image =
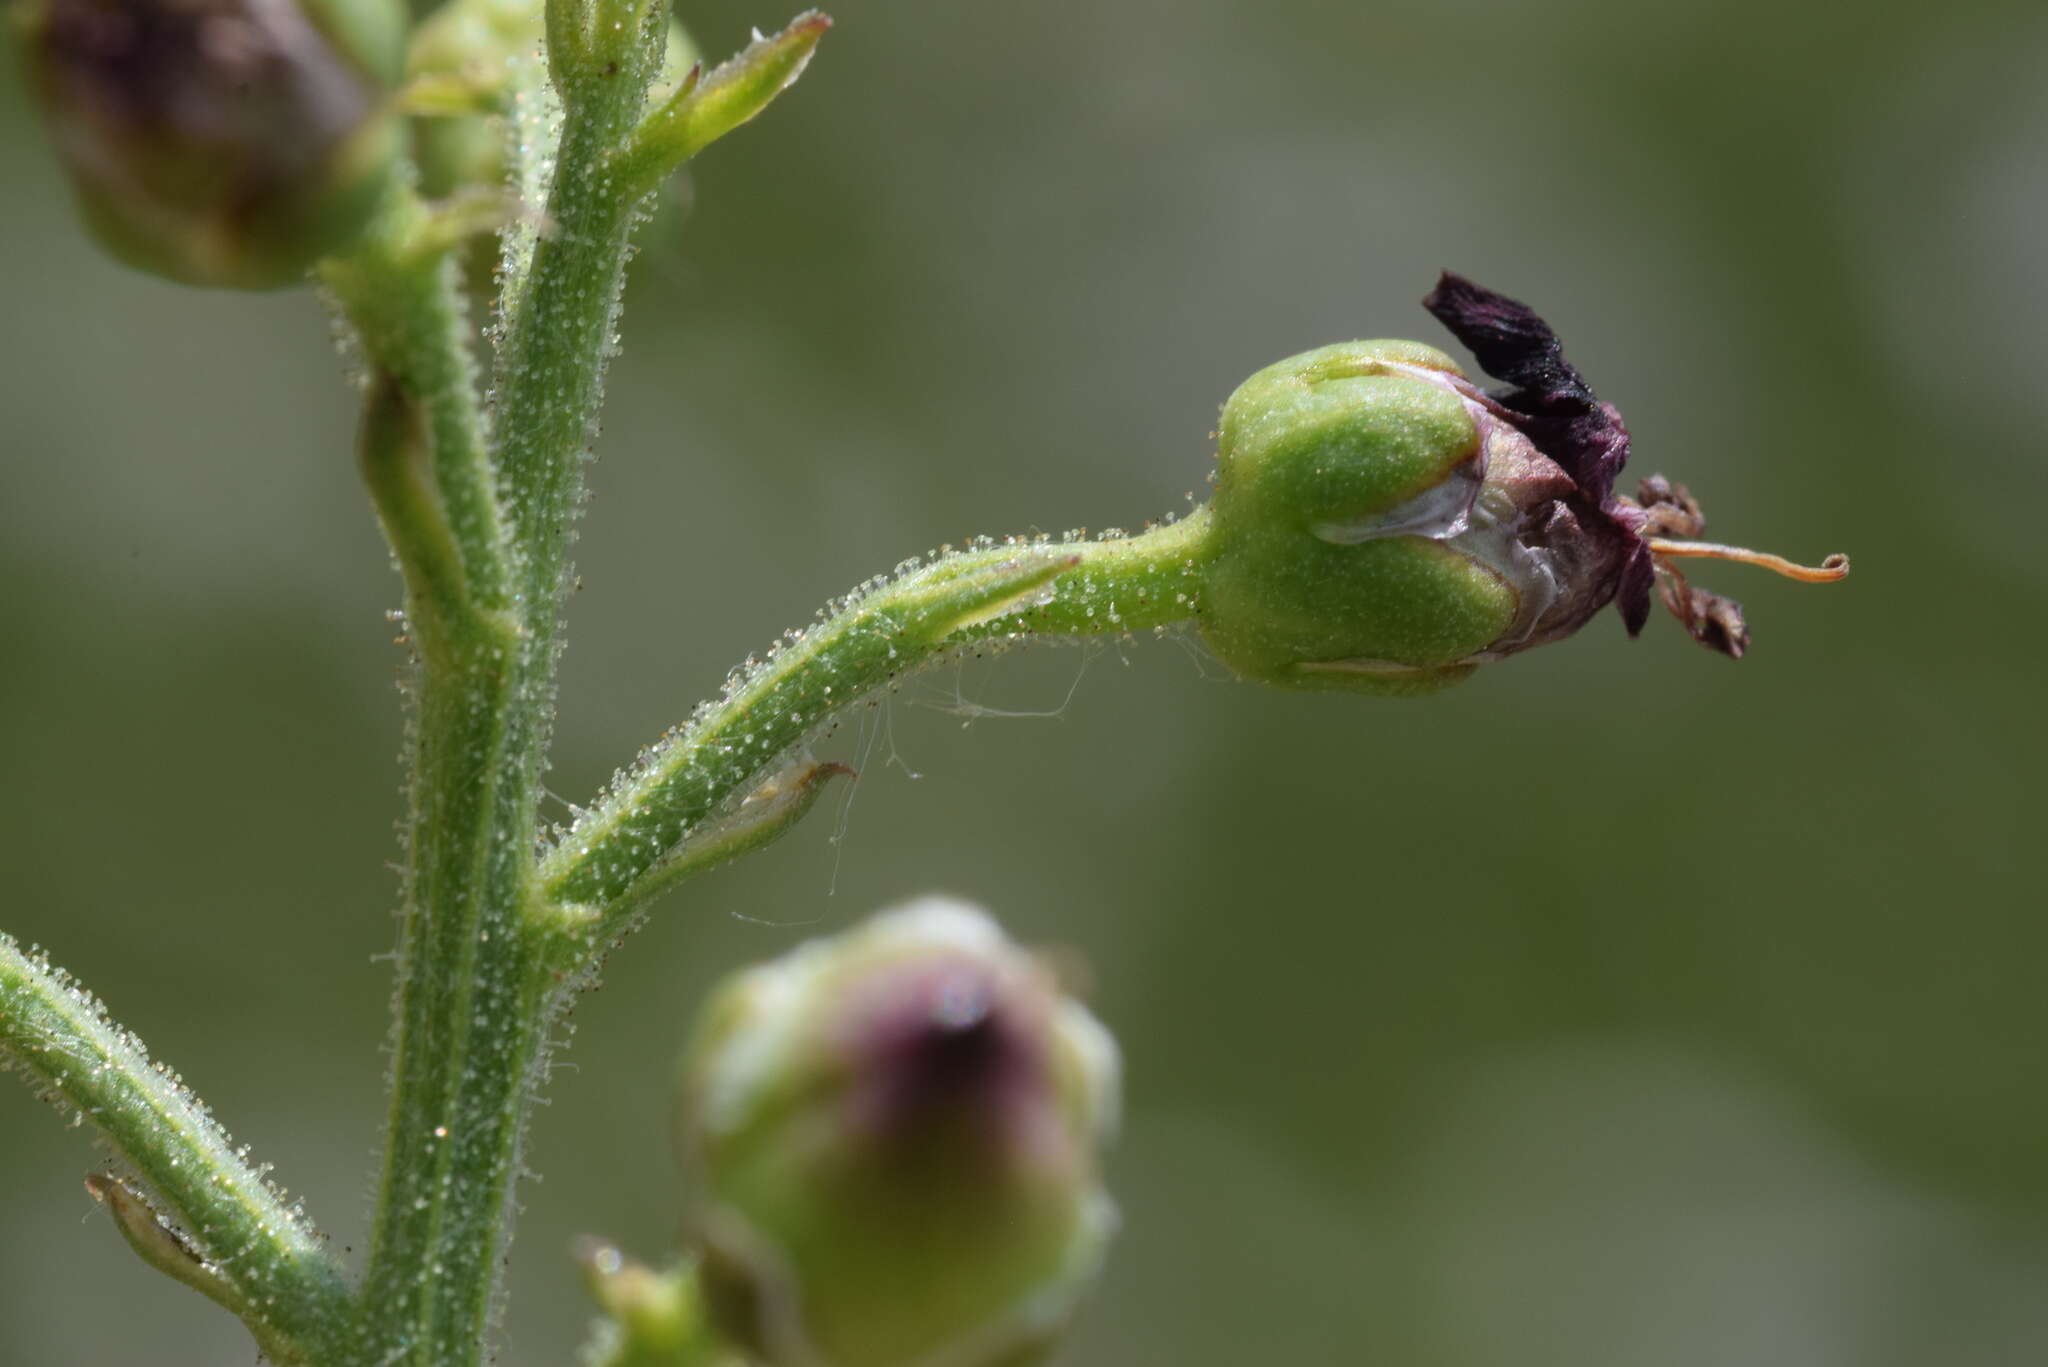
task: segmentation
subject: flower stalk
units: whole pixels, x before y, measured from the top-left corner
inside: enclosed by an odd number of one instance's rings
[[[980,643],[1127,634],[1188,621],[1198,610],[1197,578],[1206,550],[1207,515],[1201,514],[1121,539],[993,546],[961,552],[853,595],[730,680],[724,696],[650,751],[630,774],[558,838],[540,864],[538,911],[572,942],[605,944],[625,931],[651,896],[677,882],[671,862],[700,824],[759,784],[789,752],[830,727],[845,710],[952,652]]]

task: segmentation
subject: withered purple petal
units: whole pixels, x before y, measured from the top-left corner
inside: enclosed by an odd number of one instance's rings
[[[1653,557],[1647,545],[1638,540],[1622,567],[1615,603],[1630,637],[1638,636],[1650,616],[1655,570]]]
[[[1559,409],[1583,411],[1596,403],[1594,393],[1563,355],[1562,344],[1552,329],[1529,307],[1452,272],[1444,271],[1436,288],[1423,300],[1424,306],[1472,351],[1486,374],[1516,387],[1517,395],[1535,404],[1531,407],[1512,405],[1529,412]]]
[[[1520,425],[1539,450],[1565,470],[1589,502],[1604,507],[1631,450],[1627,430],[1614,406],[1600,402],[1579,372],[1565,359],[1561,342],[1546,322],[1525,305],[1447,270],[1422,304],[1472,352],[1486,374],[1512,387],[1494,395],[1504,406],[1526,417]]]

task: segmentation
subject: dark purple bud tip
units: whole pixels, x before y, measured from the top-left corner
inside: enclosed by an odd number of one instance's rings
[[[874,977],[848,1008],[840,1026],[852,1084],[845,1101],[850,1129],[886,1147],[921,1149],[935,1143],[960,1152],[962,1144],[989,1157],[1026,1150],[1053,1136],[1043,1132],[1052,1116],[1039,1114],[1053,1097],[1042,985],[994,973],[987,964],[964,958],[908,963]]]
[[[1557,496],[1549,517],[1548,548],[1571,571],[1559,592],[1571,604],[1570,621],[1530,639],[1530,645],[1571,631],[1613,599],[1631,636],[1638,634],[1649,616],[1652,587],[1698,642],[1737,659],[1747,650],[1748,636],[1739,603],[1690,586],[1673,561],[1683,557],[1708,557],[1758,565],[1804,582],[1830,582],[1847,576],[1848,557],[1832,555],[1818,567],[1799,566],[1778,556],[1693,540],[1705,530],[1705,515],[1689,490],[1656,474],[1643,481],[1635,500],[1615,495],[1614,486],[1631,453],[1629,433],[1614,405],[1602,402],[1568,359],[1554,330],[1528,306],[1446,271],[1422,304],[1475,355],[1483,372],[1506,385],[1488,396],[1541,454],[1563,471],[1574,488]]]

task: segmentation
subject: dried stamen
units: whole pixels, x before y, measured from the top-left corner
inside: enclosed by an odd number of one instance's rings
[[[1741,659],[1749,646],[1749,633],[1739,602],[1693,587],[1675,565],[1660,560],[1656,566],[1660,597],[1667,609],[1682,623],[1697,642],[1735,659]]]
[[[1643,511],[1644,517],[1640,535],[1647,538],[1663,536],[1698,539],[1706,529],[1705,515],[1697,500],[1686,486],[1673,483],[1661,474],[1654,474],[1641,480],[1635,502]]]
[[[1703,557],[1756,565],[1801,582],[1817,583],[1834,582],[1847,577],[1850,567],[1849,557],[1842,554],[1829,555],[1819,566],[1803,566],[1774,554],[1714,543],[1672,540],[1653,537],[1646,540],[1652,553],[1662,558]]]

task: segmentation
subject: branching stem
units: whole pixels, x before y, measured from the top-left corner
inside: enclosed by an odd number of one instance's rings
[[[606,178],[606,156],[638,115],[654,59],[622,62],[608,78],[594,75],[609,36],[592,34],[553,60],[566,109],[546,215],[551,224],[509,305],[498,369],[498,493],[512,546],[510,630],[473,632],[444,656],[422,654],[418,684],[408,888],[385,1161],[363,1303],[377,1334],[376,1361],[431,1367],[473,1367],[479,1360],[497,1297],[521,1139],[562,983],[539,962],[527,927],[540,777],[553,713],[556,621],[584,452],[594,425],[634,212]],[[645,33],[611,41],[615,55],[647,48]]]
[[[435,488],[464,569],[467,595],[484,608],[504,608],[510,593],[510,556],[501,519],[468,335],[469,327],[449,243],[425,205],[408,189],[393,190],[367,237],[347,254],[322,261],[318,274],[352,325],[374,372],[390,375],[425,407]]]
[[[150,1060],[137,1038],[113,1022],[100,1002],[41,956],[25,953],[12,938],[0,933],[0,1063],[19,1072],[51,1102],[75,1110],[156,1193],[226,1298],[238,1301],[254,1333],[276,1354],[319,1363],[346,1361],[356,1324],[342,1272],[323,1240],[246,1159],[176,1074]]]

